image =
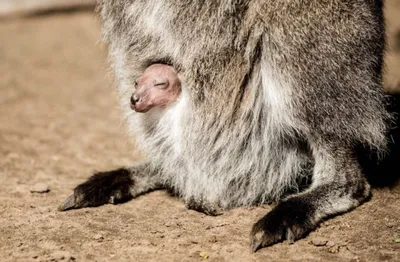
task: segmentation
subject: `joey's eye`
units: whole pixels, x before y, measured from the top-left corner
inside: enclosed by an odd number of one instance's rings
[[[136,81],[134,81],[134,87],[136,90],[138,86],[138,82]]]
[[[168,82],[164,81],[165,82],[156,82],[154,85],[154,87],[161,88],[159,89],[164,89],[168,86]]]
[[[168,87],[169,86],[169,82],[167,78],[161,77],[157,77],[155,78],[154,78],[153,82],[153,86],[160,89],[164,89]]]

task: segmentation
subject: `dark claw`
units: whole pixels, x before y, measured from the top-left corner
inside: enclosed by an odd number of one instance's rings
[[[290,228],[287,228],[286,240],[288,241],[288,244],[293,244],[295,242],[296,238],[294,234]]]
[[[257,251],[261,248],[262,248],[263,240],[263,236],[262,232],[258,232],[253,234],[252,233],[250,246],[253,253]]]
[[[58,211],[64,211],[75,208],[76,203],[75,200],[75,196],[76,195],[72,194],[58,207]]]

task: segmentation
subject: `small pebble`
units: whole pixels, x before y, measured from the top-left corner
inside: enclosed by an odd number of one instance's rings
[[[36,183],[35,185],[30,188],[30,192],[33,193],[46,193],[50,191],[49,186],[47,184],[43,183]]]
[[[336,244],[336,243],[332,241],[328,241],[328,244],[327,242],[326,246],[331,247],[335,246]]]
[[[325,246],[328,242],[329,241],[323,238],[316,237],[311,240],[311,244],[313,244],[315,246]]]
[[[96,234],[96,236],[95,234],[93,238],[96,240],[100,240],[99,241],[104,239],[104,237],[100,234]]]
[[[212,243],[216,243],[218,241],[215,235],[214,235],[210,238],[209,242]]]
[[[208,259],[209,257],[209,255],[205,252],[199,252],[199,256],[203,258],[204,259]]]

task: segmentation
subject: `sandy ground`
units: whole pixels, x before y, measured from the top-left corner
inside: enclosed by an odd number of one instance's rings
[[[323,223],[314,233],[292,245],[283,243],[261,250],[254,254],[250,252],[248,237],[251,225],[271,208],[267,206],[249,209],[235,209],[217,217],[208,217],[198,212],[186,210],[182,202],[162,191],[153,192],[121,205],[111,205],[59,213],[56,208],[71,192],[76,185],[84,181],[94,170],[105,170],[129,164],[141,158],[140,153],[132,149],[125,133],[125,127],[120,118],[115,91],[108,72],[104,46],[99,45],[99,30],[96,17],[91,12],[80,12],[0,21],[0,261],[199,261],[203,260],[212,261],[400,261],[400,243],[395,243],[400,237],[400,185],[374,190],[372,199],[352,212],[342,215]],[[391,51],[388,58],[387,85],[391,90],[399,86],[400,78],[400,53]],[[400,5],[393,0],[388,2],[390,42],[393,47],[399,39],[394,35],[400,28]],[[29,192],[35,184],[41,182],[49,186],[50,192],[41,194]],[[325,245],[316,247],[318,241]]]

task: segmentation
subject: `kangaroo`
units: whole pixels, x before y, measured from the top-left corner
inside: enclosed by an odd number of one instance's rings
[[[359,144],[380,152],[385,151],[388,122],[391,118],[385,107],[386,102],[382,82],[382,62],[385,45],[384,35],[383,4],[381,0],[302,0],[223,0],[209,1],[161,0],[149,1],[127,0],[100,0],[98,6],[104,40],[108,44],[111,63],[119,90],[121,106],[130,133],[134,136],[138,147],[148,156],[146,161],[115,170],[97,173],[75,188],[74,192],[58,209],[63,210],[121,202],[155,189],[165,188],[173,192],[185,202],[188,207],[214,216],[231,208],[272,203],[278,203],[273,209],[253,225],[250,235],[250,244],[253,251],[286,240],[291,243],[315,229],[321,221],[333,215],[349,211],[366,201],[370,195],[370,186],[357,159],[355,149]],[[138,79],[155,64],[173,67],[171,78],[175,81],[174,93],[167,101],[168,106],[149,105],[149,110],[132,110],[131,106],[136,85]]]

